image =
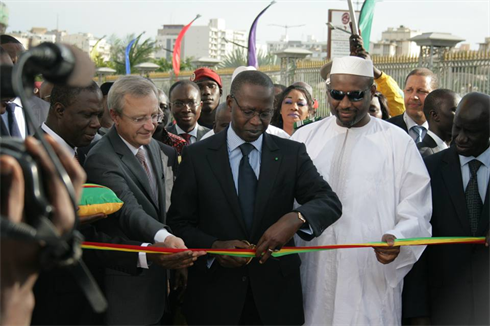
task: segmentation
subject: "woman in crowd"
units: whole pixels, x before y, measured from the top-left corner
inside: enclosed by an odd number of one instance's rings
[[[308,91],[303,87],[295,85],[291,85],[282,92],[278,97],[278,98],[273,119],[271,123],[275,126],[281,128],[290,135],[292,135],[294,131],[294,126],[295,122],[301,121],[311,117],[313,117],[314,111],[312,98]]]
[[[387,101],[385,97],[382,93],[378,92],[376,92],[372,99],[371,104],[369,110],[369,114],[374,117],[386,120],[390,118],[388,108]]]

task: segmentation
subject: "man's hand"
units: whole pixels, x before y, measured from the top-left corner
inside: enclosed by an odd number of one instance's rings
[[[6,239],[1,239],[0,251],[1,263],[1,311],[5,312],[0,316],[0,324],[30,324],[31,313],[34,306],[34,297],[32,293],[32,288],[37,278],[39,268],[38,257],[41,244],[33,242]],[[25,142],[26,150],[38,163],[48,190],[47,195],[49,202],[53,207],[52,221],[58,233],[63,234],[70,231],[74,227],[75,213],[68,193],[57,173],[54,165],[44,149],[38,141],[31,137],[27,137]],[[0,167],[2,192],[1,197],[1,213],[13,223],[19,223],[24,221],[24,210],[25,182],[21,167],[15,159],[6,155],[0,157]],[[55,140],[46,134],[46,139],[56,153],[69,176],[73,184],[76,196],[75,201],[79,200],[86,177],[82,168]]]
[[[359,35],[351,35],[349,39],[350,43],[350,55],[352,56],[356,56],[364,59],[371,60],[372,60],[368,52],[364,49],[363,44],[363,40],[359,32]],[[373,67],[374,78],[376,79],[379,78],[382,74],[382,73],[379,69],[374,66]]]
[[[279,249],[287,243],[301,227],[304,223],[298,218],[298,213],[294,212],[291,212],[280,218],[277,222],[270,226],[262,236],[257,244],[256,257],[260,259],[259,263],[264,264],[274,251]]]
[[[244,257],[240,257],[221,255],[216,255],[215,257],[218,262],[222,267],[229,268],[237,268],[246,265],[249,259]],[[237,240],[231,240],[227,241],[215,241],[212,246],[213,249],[250,249],[249,244],[243,241]]]
[[[390,234],[384,234],[382,238],[382,241],[387,243],[389,247],[374,247],[375,254],[378,261],[383,264],[388,264],[395,260],[398,255],[400,252],[400,247],[398,246],[394,246],[394,242],[396,238],[396,237]]]
[[[151,253],[147,254],[148,259],[154,263],[159,265],[167,269],[180,269],[189,267],[193,265],[197,258],[206,254],[206,251],[185,251],[181,252],[172,254],[167,254]],[[180,249],[187,249],[182,239],[174,236],[173,235],[169,235],[164,242],[158,242],[151,246],[156,247],[167,248]]]

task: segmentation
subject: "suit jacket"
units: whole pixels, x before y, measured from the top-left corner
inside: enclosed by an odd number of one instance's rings
[[[454,244],[456,245],[430,246],[426,249],[428,274],[428,285],[430,296],[430,315],[433,324],[466,324],[489,325],[489,319],[489,248],[481,245]],[[433,228],[433,236],[472,236],[471,232],[464,191],[459,157],[454,147],[448,149],[430,156],[425,160],[431,179],[433,206],[433,213],[431,221]],[[486,197],[476,236],[486,236],[489,229],[489,200],[490,190],[487,185]]]
[[[105,219],[94,223],[97,229],[113,237],[123,237],[135,241],[153,243],[156,232],[165,227],[167,192],[171,190],[168,185],[173,183],[173,169],[177,163],[177,155],[175,150],[152,139],[149,145],[145,146],[157,182],[158,194],[158,202],[151,197],[151,190],[146,173],[136,158],[118,134],[116,128],[112,128],[90,151],[84,165],[87,175],[87,181],[104,185],[112,189],[125,204],[119,211]],[[167,289],[167,271],[158,265],[151,265],[149,269],[141,269],[141,274],[133,275],[124,271],[106,267],[104,282],[106,296],[109,303],[109,308],[106,314],[106,324],[155,324],[160,320],[163,314]]]
[[[423,158],[424,158],[438,152],[442,151],[445,148],[440,148],[437,144],[435,140],[427,133],[421,142],[417,144],[417,149],[418,147],[419,151]]]
[[[197,127],[197,141],[200,141],[201,139],[210,129],[206,127],[199,125]],[[167,131],[178,136],[179,136],[175,124],[172,124],[171,126],[167,128]]]
[[[304,144],[283,139],[264,133],[260,172],[257,188],[254,217],[251,232],[247,231],[240,209],[229,161],[226,138],[228,132],[221,132],[214,136],[184,148],[183,157],[172,195],[172,204],[169,211],[168,222],[177,235],[182,237],[189,248],[211,248],[215,240],[247,240],[255,245],[265,231],[285,214],[292,211],[294,198],[303,205],[297,209],[307,220],[313,231],[313,235],[302,234],[307,240],[319,235],[341,216],[341,205],[336,195],[318,173],[307,153]],[[255,258],[245,267],[231,269],[221,267],[217,261],[207,268],[208,256],[201,257],[189,271],[189,280],[183,309],[189,324],[238,324],[247,293],[250,286],[262,323],[267,324],[300,324],[304,322],[302,295],[299,270],[301,262],[298,255],[270,259],[262,266]],[[293,238],[286,246],[294,246]],[[214,307],[220,307],[220,312],[215,311]]]
[[[34,123],[35,123],[36,128],[41,126],[42,123],[46,121],[49,111],[50,107],[49,103],[37,97],[33,96],[31,99],[31,102],[32,106],[31,106],[35,119]],[[30,134],[34,133],[32,131]]]
[[[399,115],[391,118],[387,120],[389,122],[401,128],[406,132],[408,133],[408,128],[403,118],[404,113],[403,115],[403,113]]]

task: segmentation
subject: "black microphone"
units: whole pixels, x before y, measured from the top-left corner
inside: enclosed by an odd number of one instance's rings
[[[65,44],[55,44],[46,42],[39,45],[22,54],[30,56],[26,63],[25,72],[32,75],[42,74],[45,79],[54,84],[67,84],[74,87],[84,87],[89,85],[92,81],[95,74],[95,65],[90,58],[88,54],[73,46]]]

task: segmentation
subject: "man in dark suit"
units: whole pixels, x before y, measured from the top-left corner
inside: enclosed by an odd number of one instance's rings
[[[10,104],[9,112],[3,113],[2,111],[2,118],[9,134],[10,135],[15,134],[15,137],[25,138],[26,135],[32,135],[35,131],[28,127],[26,122],[22,108],[23,106],[19,98],[15,98],[10,101]],[[18,40],[11,36],[7,35],[0,35],[0,46],[2,49],[1,57],[3,57],[6,52],[11,59],[10,64],[16,64],[18,57],[25,49],[23,45]],[[49,104],[37,97],[32,96],[30,100],[30,107],[34,116],[34,120],[33,123],[36,128],[40,126],[46,119],[49,111]],[[12,122],[9,123],[12,119],[9,114],[15,115],[18,132],[19,136],[16,131],[10,129]],[[4,61],[3,58],[0,60]]]
[[[404,96],[405,107],[406,111],[402,114],[388,119],[387,121],[396,125],[404,130],[413,138],[416,143],[420,143],[425,136],[429,127],[423,111],[424,102],[428,94],[432,91],[437,88],[438,81],[437,77],[433,72],[426,68],[417,68],[409,73],[405,81]]]
[[[197,122],[200,116],[202,107],[201,92],[198,86],[194,82],[184,80],[176,82],[172,85],[169,91],[170,103],[171,112],[176,122],[175,124],[167,128],[167,131],[183,138],[186,140],[187,144],[192,144],[200,140],[210,129],[199,125]]]
[[[113,215],[96,223],[97,229],[111,236],[116,236],[157,246],[186,249],[183,240],[172,235],[165,224],[167,207],[173,179],[172,168],[175,164],[177,156],[175,150],[154,140],[152,135],[160,118],[156,88],[150,81],[138,76],[125,76],[115,82],[108,95],[108,104],[114,124],[113,128],[91,149],[85,163],[88,181],[104,185],[112,189],[124,203],[123,207]],[[157,255],[140,253],[138,263],[141,268],[140,274],[136,275],[112,269],[106,269],[104,278],[105,292],[109,305],[105,322],[109,324],[155,324],[159,322],[164,312],[167,289],[167,268],[174,269],[187,268],[203,253],[186,251],[181,253],[170,255]],[[150,266],[146,256],[154,263]]]
[[[448,89],[436,89],[428,95],[424,103],[424,114],[429,124],[429,129],[426,135],[421,142],[417,144],[417,146],[423,158],[443,150],[447,148],[451,140],[451,135],[455,111],[460,99],[459,95]]]
[[[454,143],[450,148],[427,158],[426,163],[431,179],[433,206],[433,213],[431,221],[433,228],[433,236],[442,237],[446,236],[487,237],[487,246],[463,244],[459,245],[429,246],[426,251],[428,267],[428,285],[431,323],[441,325],[457,324],[462,325],[489,325],[489,254],[488,241],[490,213],[489,209],[490,143],[490,96],[480,93],[471,93],[464,96],[457,108],[452,134]]]
[[[232,113],[231,125],[225,131],[184,149],[182,161],[172,195],[172,205],[169,211],[169,226],[193,248],[212,248],[219,249],[250,248],[250,244],[256,244],[256,259],[250,261],[245,258],[227,256],[203,257],[189,271],[189,281],[184,303],[184,311],[189,324],[227,324],[231,325],[286,324],[303,324],[304,318],[299,266],[301,262],[298,254],[271,259],[271,253],[283,246],[294,246],[293,237],[295,233],[308,240],[319,235],[341,216],[341,205],[336,195],[318,173],[307,153],[304,144],[283,139],[265,133],[273,113],[273,84],[269,77],[259,71],[246,71],[239,74],[233,82],[227,101]],[[293,203],[295,199],[301,206],[294,210]]]

